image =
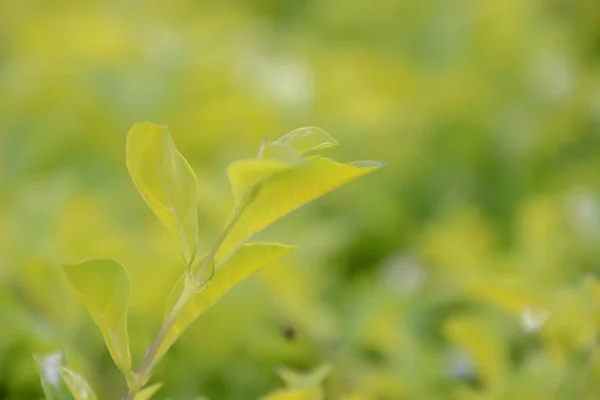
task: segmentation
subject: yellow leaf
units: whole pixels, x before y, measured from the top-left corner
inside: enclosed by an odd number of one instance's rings
[[[129,132],[127,139],[127,166],[130,174],[141,195],[152,210],[175,239],[182,254],[187,263],[191,264],[196,254],[198,243],[198,212],[197,208],[198,196],[197,179],[192,169],[186,160],[177,150],[166,126],[146,122],[135,124]]]
[[[164,340],[159,349],[155,363],[159,360],[186,328],[193,323],[195,319],[210,308],[232,288],[260,268],[291,251],[295,247],[272,243],[250,244],[242,246],[232,257],[216,267],[214,277],[205,284],[199,292],[195,293],[188,302],[184,305],[175,321],[167,333]],[[186,278],[185,274],[177,283],[167,302],[167,315],[171,312],[184,290]]]
[[[96,396],[89,385],[82,376],[76,373],[70,369],[65,367],[60,367],[60,373],[67,387],[76,400],[95,400]]]
[[[91,259],[76,264],[64,265],[64,269],[69,282],[82,298],[91,316],[100,329],[110,353],[115,363],[126,374],[131,368],[131,361],[127,329],[127,315],[129,304],[129,281],[124,267],[118,261],[107,259]]]
[[[146,388],[141,391],[135,396],[134,400],[148,400],[158,392],[162,386],[162,383],[156,383]]]
[[[374,171],[380,167],[380,163],[369,161],[356,162],[347,164],[339,163],[329,159],[317,156],[308,157],[305,165],[296,166],[278,173],[261,182],[260,189],[245,209],[239,220],[227,237],[219,250],[215,259],[217,263],[228,257],[232,252],[256,233],[267,227],[277,220],[305,204],[327,193],[352,180]]]

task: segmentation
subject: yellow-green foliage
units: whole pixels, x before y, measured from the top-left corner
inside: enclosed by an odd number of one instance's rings
[[[174,144],[189,162],[198,181],[198,249],[192,269],[214,242],[244,190],[232,197],[227,166],[233,160],[256,159],[265,134],[269,142],[299,126],[318,125],[334,135],[344,146],[318,149],[321,155],[345,162],[362,156],[389,162],[379,173],[334,192],[259,234],[256,241],[298,243],[298,249],[239,285],[193,323],[155,368],[153,380],[165,383],[155,398],[254,400],[283,387],[274,371],[283,365],[304,372],[329,364],[332,372],[321,386],[326,399],[363,400],[395,399],[562,400],[600,397],[597,337],[600,329],[598,263],[600,259],[600,128],[599,11],[597,0],[405,1],[311,0],[143,1],[0,1],[0,397],[12,400],[43,398],[32,355],[63,351],[70,367],[87,380],[99,399],[119,398],[127,389],[98,329],[63,272],[60,264],[95,257],[118,259],[126,268],[130,280],[129,329],[132,365],[137,366],[160,328],[170,292],[184,271],[181,231],[164,229],[141,200],[126,168],[126,133],[135,121],[157,120],[169,126]],[[277,146],[263,150],[274,157],[273,167],[302,162]],[[253,161],[258,166],[246,179],[257,180],[266,163]],[[238,231],[228,247],[234,247],[249,231]],[[212,264],[201,275],[210,276]]]
[[[145,387],[152,376],[153,369],[185,330],[229,291],[258,269],[288,253],[294,247],[275,243],[245,243],[254,235],[283,216],[349,181],[379,168],[380,163],[368,161],[340,164],[320,156],[305,157],[304,153],[339,144],[319,128],[304,128],[293,131],[272,142],[264,140],[257,157],[232,163],[228,171],[235,201],[231,216],[207,254],[194,263],[198,240],[198,184],[193,170],[175,146],[166,126],[146,122],[133,125],[127,136],[127,164],[129,172],[141,195],[166,228],[175,238],[184,262],[183,275],[176,283],[167,301],[164,322],[145,354],[138,370],[132,368],[128,331],[128,312],[130,297],[129,277],[123,266],[115,260],[98,258],[63,266],[68,282],[81,296],[92,318],[101,331],[110,354],[127,382],[126,400],[152,397],[160,386]],[[42,387],[47,398],[53,399],[61,382],[47,378],[57,371],[75,400],[96,399],[95,394],[82,376],[65,367],[53,365],[50,373],[44,369],[44,360],[54,360],[51,354],[39,362]],[[307,396],[319,400],[322,396],[318,384],[300,385]],[[316,379],[297,379],[302,382]]]

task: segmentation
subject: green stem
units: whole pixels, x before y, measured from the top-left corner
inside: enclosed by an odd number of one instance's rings
[[[183,292],[174,308],[167,319],[163,324],[158,334],[147,351],[139,370],[135,375],[133,383],[129,385],[129,390],[124,400],[133,400],[150,377],[151,369],[155,363],[158,352],[170,330],[180,314],[182,310],[200,287],[211,279],[214,273],[214,268],[212,268],[209,276],[202,281],[198,282],[202,272],[210,265],[212,264],[219,249],[229,234],[241,217],[247,206],[250,202],[248,196],[237,208],[234,215],[221,233],[196,274],[190,280],[193,285],[186,285]]]

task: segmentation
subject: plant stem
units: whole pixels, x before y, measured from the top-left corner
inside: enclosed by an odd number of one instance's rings
[[[200,282],[198,280],[202,271],[212,264],[219,249],[229,234],[241,217],[246,208],[249,203],[249,195],[236,209],[235,213],[221,233],[210,251],[204,260],[197,273],[190,280],[192,285],[186,285],[183,292],[174,308],[167,319],[163,324],[158,334],[147,351],[139,370],[135,375],[134,383],[130,385],[127,395],[124,400],[133,400],[150,377],[150,373],[153,366],[159,350],[163,343],[169,331],[173,326],[184,307],[200,287],[208,282],[212,277],[214,273],[214,266],[207,278]]]

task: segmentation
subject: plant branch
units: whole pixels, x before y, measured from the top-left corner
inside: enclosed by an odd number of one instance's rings
[[[125,400],[134,400],[141,388],[149,379],[151,370],[156,361],[158,352],[164,341],[168,333],[173,326],[179,316],[181,311],[197,291],[201,287],[209,281],[214,274],[214,266],[212,267],[208,277],[198,282],[202,271],[214,262],[214,258],[223,243],[229,234],[241,217],[250,202],[252,197],[252,192],[237,206],[235,214],[230,220],[221,233],[195,275],[191,275],[190,281],[192,285],[186,285],[183,292],[174,308],[167,319],[163,324],[158,334],[147,351],[139,370],[135,375],[134,382],[130,386]]]

